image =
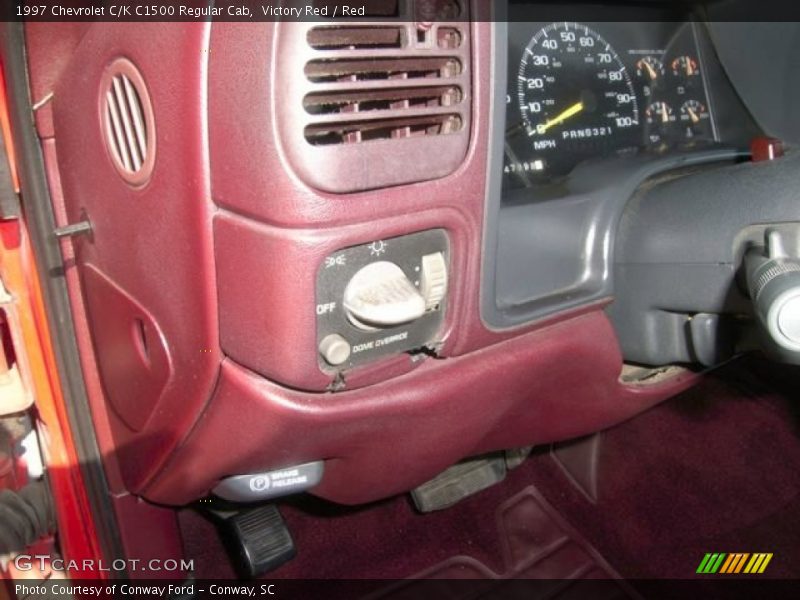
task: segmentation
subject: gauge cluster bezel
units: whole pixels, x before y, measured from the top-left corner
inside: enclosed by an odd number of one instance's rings
[[[666,4],[630,5],[524,4],[525,9],[542,24],[562,20],[599,24],[599,32],[606,33],[607,23],[618,23],[635,31],[635,24],[660,21],[673,32],[686,23],[693,23],[698,55],[702,57],[708,104],[714,112],[715,138],[712,143],[617,155],[597,156],[581,162],[565,178],[511,189],[504,185],[508,89],[513,89],[518,67],[514,62],[512,29],[522,20],[513,8],[523,3],[499,2],[494,24],[492,79],[496,86],[491,101],[491,133],[486,189],[481,298],[481,318],[486,328],[496,331],[511,331],[612,302],[615,293],[614,270],[617,231],[626,205],[639,189],[662,177],[679,177],[682,172],[711,169],[747,159],[750,139],[763,133],[740,98],[717,57],[709,26],[699,14],[667,13]],[[522,48],[530,40],[523,35]],[[646,48],[645,42],[630,47]]]

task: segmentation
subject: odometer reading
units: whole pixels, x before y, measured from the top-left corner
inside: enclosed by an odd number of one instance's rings
[[[547,179],[567,174],[578,163],[593,156],[606,155],[638,144],[639,109],[633,85],[626,69],[616,52],[599,34],[583,24],[566,22],[549,24],[533,36],[523,53],[518,76],[518,98],[523,124],[517,135],[528,136],[535,168],[526,170],[531,175],[538,174]]]

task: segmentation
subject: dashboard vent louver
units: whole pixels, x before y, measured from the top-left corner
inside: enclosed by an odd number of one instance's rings
[[[288,94],[298,102],[291,107],[278,100],[278,110],[284,109],[284,116],[301,126],[288,135],[295,142],[300,134],[306,148],[290,147],[299,162],[319,157],[324,163],[294,165],[317,187],[338,192],[359,190],[441,177],[455,170],[466,154],[471,114],[470,65],[470,24],[465,21],[419,23],[410,17],[414,4],[408,0],[398,3],[396,19],[328,24],[282,23],[279,56],[302,56],[302,64],[294,63],[300,72],[281,75],[280,81],[293,80],[291,88],[297,94]],[[368,158],[370,169],[363,168]]]
[[[405,29],[400,27],[359,27],[330,26],[326,27],[315,27],[308,32],[307,40],[310,46],[316,50],[359,49],[400,48],[405,45]]]
[[[416,136],[451,134],[460,130],[465,122],[458,109],[464,97],[461,78],[464,68],[461,55],[456,52],[463,41],[462,33],[454,27],[441,28],[428,42],[428,31],[423,38],[410,27],[314,27],[308,34],[309,45],[316,49],[347,49],[347,53],[311,60],[305,64],[304,74],[308,81],[325,87],[323,91],[312,91],[305,96],[303,104],[308,114],[326,118],[305,127],[305,140],[311,144],[348,144]],[[369,56],[350,57],[346,54],[367,48],[376,49],[390,48],[402,50],[385,57],[383,52],[374,52]],[[404,42],[409,39],[424,40],[426,46],[421,49],[408,47]]]
[[[149,180],[154,165],[155,141],[153,110],[143,77],[136,67],[127,59],[121,58],[114,61],[105,72],[101,84],[101,114],[104,137],[112,162],[123,179],[134,186],[142,185]]]

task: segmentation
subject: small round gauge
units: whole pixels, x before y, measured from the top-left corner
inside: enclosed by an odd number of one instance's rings
[[[524,50],[518,73],[518,98],[523,124],[519,133],[526,135],[539,178],[552,178],[566,174],[581,161],[590,157],[609,154],[636,146],[639,117],[637,98],[626,68],[610,44],[588,26],[572,22],[560,22],[548,25],[535,34]]]
[[[676,120],[676,117],[671,106],[665,102],[661,101],[657,101],[649,105],[645,112],[648,136],[651,143],[657,143],[665,140],[671,133]]]
[[[689,56],[680,56],[672,61],[671,65],[671,69],[674,76],[683,78],[690,80],[700,75],[700,73],[697,61],[693,58]]]
[[[710,135],[710,115],[705,105],[701,102],[694,99],[690,99],[683,103],[680,109],[680,121],[684,128],[687,138],[693,138],[699,135]]]
[[[636,74],[639,79],[646,81],[653,85],[657,83],[663,78],[665,71],[663,63],[659,58],[652,56],[647,56],[636,62]]]
[[[694,124],[698,124],[703,120],[709,118],[709,114],[705,105],[698,101],[693,99],[689,99],[681,107],[680,111],[681,115],[681,121],[683,121]]]

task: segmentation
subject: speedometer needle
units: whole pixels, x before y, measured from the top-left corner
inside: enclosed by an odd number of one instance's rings
[[[548,129],[563,122],[569,118],[583,111],[584,105],[582,101],[576,103],[568,108],[552,119],[548,120],[544,124],[537,126],[536,130],[531,135],[537,133],[541,134],[545,133]]]

